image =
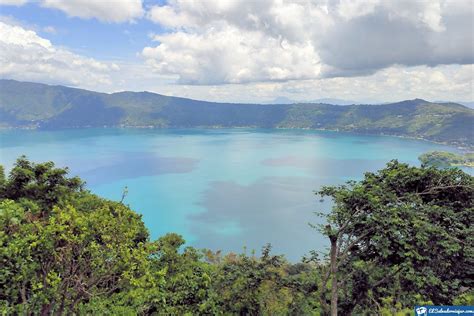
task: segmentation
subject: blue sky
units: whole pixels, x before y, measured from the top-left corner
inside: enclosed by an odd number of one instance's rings
[[[149,33],[163,33],[163,28],[146,19],[142,19],[139,23],[104,23],[96,19],[83,19],[76,17],[69,17],[63,12],[59,10],[44,8],[34,3],[28,3],[22,6],[1,6],[1,13],[3,16],[12,17],[23,23],[38,28],[38,32],[41,36],[49,39],[55,44],[67,47],[74,52],[98,59],[116,59],[132,61],[137,60],[137,53],[145,46],[151,42]],[[53,27],[57,32],[48,32],[43,29],[49,26]]]
[[[167,1],[111,0],[94,1],[84,0],[0,0],[0,74],[2,78],[58,84],[108,92],[127,90],[146,91],[208,100],[240,102],[270,102],[278,97],[299,101],[333,98],[362,102],[384,102],[415,98],[436,100],[473,101],[474,25],[473,2],[469,0],[399,1],[369,0],[322,0],[314,2],[295,2],[283,0],[240,1],[236,0],[173,0]]]

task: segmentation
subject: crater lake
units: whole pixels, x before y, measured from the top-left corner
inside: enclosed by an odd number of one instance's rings
[[[167,232],[175,232],[184,236],[188,245],[216,250],[251,253],[254,249],[258,254],[262,246],[271,242],[274,254],[285,253],[290,260],[297,260],[311,250],[324,250],[328,242],[308,224],[320,221],[314,212],[330,210],[329,201],[321,202],[313,192],[325,185],[342,184],[347,181],[362,179],[364,172],[380,170],[391,158],[419,166],[418,156],[426,151],[439,150],[458,152],[455,148],[423,141],[385,136],[364,136],[339,132],[295,130],[233,129],[118,129],[75,129],[48,131],[28,130],[4,130],[0,132],[1,155],[0,162],[8,172],[21,154],[36,162],[53,161],[60,167],[68,166],[72,175],[78,175],[87,183],[86,188],[105,198],[120,200],[126,186],[129,191],[123,202],[141,215],[154,240]]]

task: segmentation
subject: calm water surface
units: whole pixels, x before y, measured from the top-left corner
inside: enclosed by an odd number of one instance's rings
[[[361,178],[364,172],[380,169],[390,160],[395,158],[418,166],[417,156],[429,150],[457,151],[453,148],[422,141],[378,136],[363,136],[332,132],[312,131],[231,129],[210,130],[83,129],[54,131],[0,131],[0,163],[10,169],[16,158],[23,153],[36,162],[52,160],[59,166],[69,166],[72,174],[81,176],[93,192],[110,199],[120,200],[124,186],[128,187],[129,192],[125,202],[141,214],[154,239],[170,231],[181,233],[192,246],[241,252],[243,248],[259,250],[264,244],[271,243],[275,253],[284,253],[292,260],[297,260],[311,249],[324,250],[327,241],[307,224],[319,221],[312,212],[328,210],[328,202],[322,203],[312,193],[323,185],[341,184],[348,180]]]

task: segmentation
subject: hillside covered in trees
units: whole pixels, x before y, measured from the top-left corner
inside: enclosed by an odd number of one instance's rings
[[[443,168],[455,166],[464,166],[474,168],[474,153],[458,154],[448,152],[435,151],[429,152],[422,154],[419,158],[420,162],[425,165],[428,165]]]
[[[7,178],[1,167],[0,178],[0,310],[2,314],[43,315],[97,314],[112,315],[337,315],[407,314],[417,304],[473,304],[473,253],[474,178],[458,169],[417,168],[393,161],[380,171],[366,174],[363,180],[321,189],[317,194],[321,199],[330,198],[335,202],[331,212],[319,214],[327,221],[316,230],[328,237],[329,251],[321,256],[316,251],[297,263],[290,263],[281,255],[271,255],[271,245],[264,246],[261,255],[228,253],[185,247],[185,240],[173,233],[152,241],[140,216],[123,203],[103,199],[88,191],[80,179],[68,177],[68,170],[56,168],[52,162],[33,163],[20,156]]]
[[[327,104],[240,104],[205,102],[182,98],[165,96],[147,92],[122,92],[109,94],[65,87],[0,79],[0,128],[66,128],[89,127],[154,127],[159,128],[232,127],[279,128],[296,128],[337,130],[368,134],[382,134],[422,138],[428,140],[470,147],[474,146],[474,110],[455,103],[433,103],[418,99],[389,104],[373,105],[354,105],[342,106]]]

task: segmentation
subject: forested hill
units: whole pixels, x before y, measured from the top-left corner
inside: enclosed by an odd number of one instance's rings
[[[108,94],[60,86],[54,86],[10,80],[0,80],[0,128],[63,128],[115,126],[173,128],[216,127],[304,128],[338,130],[369,134],[382,134],[413,137],[459,145],[474,147],[474,110],[455,103],[433,103],[419,99],[380,105],[356,105],[342,106],[326,104],[274,104],[270,105],[250,104],[215,103],[161,95],[147,92],[124,92]]]

